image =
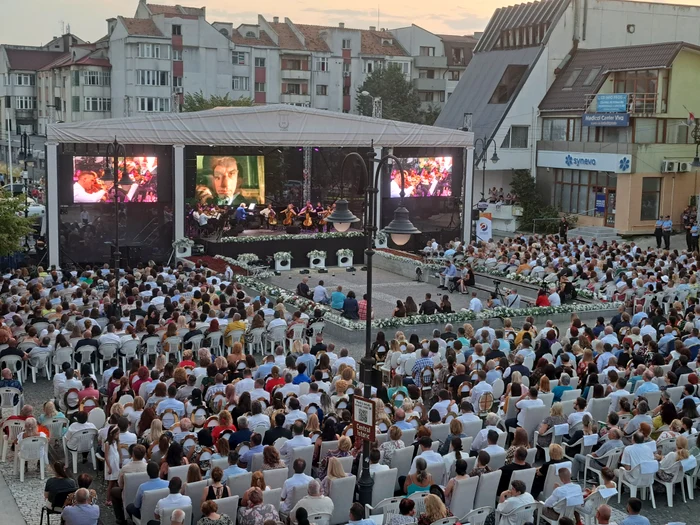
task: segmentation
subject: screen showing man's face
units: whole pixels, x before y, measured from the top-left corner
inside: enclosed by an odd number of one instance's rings
[[[90,193],[97,190],[96,185],[96,179],[95,175],[91,173],[82,174],[78,180],[79,184],[83,187],[85,191]]]
[[[238,185],[238,168],[236,160],[231,158],[225,160],[227,161],[215,166],[213,172],[213,180],[215,192],[219,198],[232,198],[235,194],[236,189]]]

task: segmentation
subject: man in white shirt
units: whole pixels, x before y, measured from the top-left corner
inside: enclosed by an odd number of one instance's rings
[[[505,421],[506,427],[517,427],[515,426],[523,427],[524,425],[525,414],[524,409],[536,406],[543,406],[544,404],[542,400],[538,398],[538,388],[534,386],[529,388],[527,397],[523,398],[516,402],[516,407],[519,411],[516,418],[516,422],[511,419]]]
[[[309,385],[309,393],[301,396],[299,399],[301,408],[304,409],[313,403],[320,407],[320,400],[321,396],[319,392],[319,384],[314,382]]]
[[[585,415],[589,415],[589,417],[592,417],[590,413],[586,410],[587,404],[585,398],[579,397],[575,402],[574,407],[574,411],[569,416],[567,421],[570,429],[574,426],[580,423]]]
[[[471,391],[470,396],[472,406],[477,406],[481,395],[487,392],[493,393],[493,388],[486,380],[486,372],[482,370],[477,371],[478,383],[474,385]]]
[[[260,377],[259,379],[255,380],[253,389],[251,392],[251,400],[257,400],[264,399],[268,404],[270,401],[270,394],[264,389],[265,379]]]
[[[558,519],[560,513],[554,508],[556,507],[561,510],[566,506],[573,503],[576,498],[581,499],[579,504],[583,504],[583,496],[581,488],[579,485],[571,482],[571,474],[569,470],[565,468],[561,468],[558,473],[561,483],[544,502],[544,509],[543,513],[549,518],[554,519]]]
[[[235,394],[237,398],[240,398],[241,394],[246,391],[252,391],[255,387],[255,382],[252,378],[252,373],[250,369],[246,368],[243,372],[243,379],[237,382],[235,386]]]
[[[503,431],[496,427],[499,421],[498,415],[494,413],[490,413],[486,415],[485,428],[479,431],[479,432],[473,441],[471,449],[473,452],[477,452],[485,448],[488,444],[487,436],[489,431],[493,430],[500,434]]]
[[[107,332],[100,336],[98,340],[100,344],[109,343],[113,343],[117,345],[118,348],[121,344],[121,338],[115,333],[115,329],[114,325],[110,324],[106,326]]]
[[[499,503],[496,510],[502,515],[501,520],[498,524],[509,525],[521,525],[523,522],[523,517],[517,514],[517,509],[524,506],[535,502],[534,498],[526,491],[526,487],[523,481],[519,480],[515,480],[511,482],[511,488],[502,492],[499,499]],[[525,518],[525,521],[532,521],[532,516]]]
[[[82,390],[82,384],[80,380],[75,377],[75,372],[73,368],[68,368],[65,373],[65,381],[64,381],[58,385],[58,400],[61,408],[65,410],[65,395],[69,390],[73,389]]]
[[[274,328],[279,326],[283,326],[286,327],[287,323],[285,319],[281,318],[281,313],[280,315],[279,311],[275,311],[274,318],[269,322],[267,326],[267,330],[270,331]]]
[[[427,436],[423,436],[419,441],[419,450],[411,465],[409,473],[411,475],[416,473],[416,461],[418,457],[420,457],[425,460],[428,465],[442,463],[444,463],[443,457],[438,453],[432,450],[432,442],[431,438]]]
[[[495,455],[501,455],[505,456],[506,450],[497,444],[499,436],[499,432],[495,430],[488,430],[487,435],[487,446],[483,450],[493,457]]]
[[[518,309],[520,308],[521,299],[517,292],[518,291],[514,288],[510,290],[510,294],[506,298],[506,302],[505,306],[509,308]]]
[[[129,427],[130,423],[127,417],[122,416],[118,419],[117,423],[119,430],[119,445],[131,445],[137,443],[137,438],[136,434],[129,431]]]
[[[289,402],[289,412],[285,418],[285,428],[291,428],[299,419],[305,423],[306,423],[308,418],[307,414],[300,409],[300,404],[299,400],[295,398],[291,398]]]
[[[475,333],[475,338],[480,341],[482,340],[482,333],[484,332],[488,334],[488,338],[489,344],[493,342],[496,338],[496,334],[494,329],[490,327],[490,322],[488,319],[484,319],[482,325],[482,327],[478,329]]]
[[[370,462],[369,471],[372,478],[376,472],[389,470],[391,468],[387,465],[380,463],[381,458],[381,454],[380,450],[376,448],[372,448],[370,452]]]
[[[79,411],[76,415],[75,421],[67,429],[65,436],[67,448],[70,450],[77,450],[79,443],[77,437],[77,433],[82,430],[89,429],[97,430],[93,423],[88,422],[88,414],[83,411]]]
[[[78,180],[73,187],[73,199],[75,203],[97,203],[102,201],[108,190],[101,189],[97,182],[97,175],[92,171],[84,171],[79,174]]]
[[[550,306],[561,306],[561,299],[558,293],[557,292],[556,287],[551,287],[550,290],[550,294],[548,297],[548,301],[549,299]]]
[[[251,403],[251,414],[248,418],[249,428],[256,429],[263,426],[265,430],[269,430],[271,426],[270,417],[263,413],[262,412],[262,405],[260,401],[256,400]]]
[[[349,352],[347,348],[342,348],[340,352],[340,356],[335,362],[332,366],[333,372],[335,374],[340,366],[342,364],[346,364],[352,368],[353,370],[357,370],[356,361],[350,355],[349,357]]]
[[[292,461],[292,453],[295,448],[308,446],[312,445],[311,439],[304,436],[304,425],[298,422],[295,422],[292,427],[293,437],[284,443],[284,444],[280,450],[280,457],[284,460],[287,465]]]
[[[454,404],[454,400],[450,400],[448,390],[443,389],[438,392],[439,401],[434,404],[432,408],[438,411],[441,419],[444,419],[447,414],[450,407]],[[455,409],[456,412],[456,406]]]
[[[170,494],[157,502],[154,514],[156,521],[160,522],[160,517],[166,510],[171,511],[178,508],[192,505],[191,497],[180,494],[182,487],[182,481],[180,477],[175,476],[169,480],[168,487]]]
[[[477,296],[477,292],[475,291],[473,292],[472,293],[472,298],[470,301],[469,305],[469,309],[475,313],[480,313],[483,309],[483,305],[481,301]]]
[[[289,514],[292,525],[296,525],[296,510],[302,506],[310,516],[321,514],[333,514],[334,508],[334,502],[330,497],[321,495],[320,483],[315,479],[308,483],[308,495],[302,498],[298,502]]]
[[[290,392],[298,396],[300,389],[299,385],[294,385],[292,382],[293,379],[291,374],[287,373],[284,377],[285,383],[282,387],[278,388],[277,392],[281,392],[283,396],[287,396]]]
[[[306,461],[298,457],[293,464],[294,475],[286,480],[283,485],[280,497],[282,500],[280,507],[280,511],[288,514],[292,507],[294,496],[293,492],[295,487],[300,487],[307,486],[315,479],[303,473],[306,468]]]
[[[464,424],[468,423],[477,422],[481,422],[481,420],[478,416],[473,413],[473,405],[469,401],[463,400],[460,405],[461,414],[456,418]]]
[[[313,301],[320,304],[330,304],[330,297],[327,290],[324,285],[324,281],[320,280],[318,285],[314,288],[313,295]]]

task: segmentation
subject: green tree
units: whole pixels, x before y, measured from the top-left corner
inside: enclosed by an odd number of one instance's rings
[[[184,101],[181,110],[183,112],[193,112],[211,109],[219,107],[250,106],[254,105],[252,99],[244,97],[237,99],[231,99],[228,93],[223,96],[213,95],[206,98],[201,90],[198,92],[185,94]]]
[[[24,218],[24,198],[13,197],[10,193],[4,190],[0,190],[0,256],[5,256],[16,252],[21,249],[25,236],[30,234],[33,230],[34,218]]]
[[[517,195],[519,204],[522,208],[522,214],[518,219],[518,229],[525,232],[531,232],[535,219],[558,219],[561,215],[559,210],[555,207],[544,202],[541,195],[536,186],[535,180],[531,175],[529,170],[515,170],[511,184],[512,191]],[[556,220],[550,220],[548,221],[537,221],[536,226],[536,231],[542,233],[554,233],[558,231],[558,225]],[[574,227],[577,221],[577,217],[566,215],[570,227]]]
[[[357,90],[356,99],[359,113],[368,116],[372,116],[373,97],[380,97],[382,101],[382,118],[392,120],[423,124],[432,124],[440,112],[432,107],[425,111],[421,109],[421,101],[410,80],[407,80],[402,69],[397,65],[391,64],[384,68],[378,68],[368,75],[365,81]],[[368,93],[372,96],[362,95],[363,91]]]

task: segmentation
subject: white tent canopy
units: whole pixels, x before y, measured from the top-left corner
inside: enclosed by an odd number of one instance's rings
[[[47,142],[62,143],[110,143],[116,139],[123,144],[164,145],[232,146],[349,147],[370,146],[373,142],[375,147],[446,147],[473,148],[473,133],[442,128],[286,105],[269,105],[249,107],[227,107],[192,113],[142,114],[133,117],[48,125]]]

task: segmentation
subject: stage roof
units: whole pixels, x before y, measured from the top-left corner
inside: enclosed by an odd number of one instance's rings
[[[450,147],[473,148],[473,133],[437,127],[407,123],[295,106],[277,104],[251,107],[229,107],[191,113],[143,113],[132,117],[48,125],[47,142],[70,143],[110,143],[116,139],[123,144],[164,145],[255,146],[364,147],[373,143],[378,147]]]

